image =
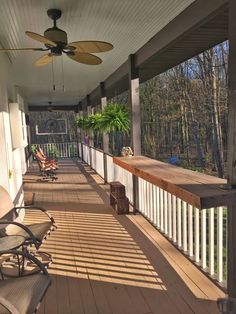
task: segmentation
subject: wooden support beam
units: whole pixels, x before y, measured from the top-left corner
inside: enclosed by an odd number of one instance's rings
[[[173,45],[176,41],[180,41],[184,36],[189,33],[193,33],[196,29],[218,14],[227,3],[227,0],[199,0],[195,1],[175,18],[169,23],[141,48],[134,54],[137,56],[136,65],[140,67],[142,65],[146,63],[157,54],[167,47]],[[202,50],[203,52],[204,48],[199,47],[194,54],[198,54]]]
[[[236,0],[229,0],[229,25],[228,29],[229,47],[229,79],[228,94],[229,98],[228,107],[228,142],[227,159],[228,165],[228,183],[234,188],[236,188],[236,30],[236,20],[235,16],[236,8]],[[230,206],[228,206],[228,251],[227,261],[228,265],[227,270],[227,284],[228,294],[230,298],[236,298],[236,226],[236,204],[235,199]],[[236,313],[236,309],[234,305],[234,311],[231,313]]]
[[[57,111],[73,111],[77,113],[78,111],[78,105],[54,105],[49,108],[48,104],[47,106],[43,105],[44,106],[38,105],[32,105],[27,107],[30,112],[35,111],[41,112],[42,111],[48,111],[52,110]]]
[[[139,88],[139,75],[138,70],[135,66],[135,57],[134,55],[130,55],[128,60],[129,62],[129,99],[131,107],[131,144],[133,148],[134,154],[135,155],[141,155],[141,124],[140,109]]]

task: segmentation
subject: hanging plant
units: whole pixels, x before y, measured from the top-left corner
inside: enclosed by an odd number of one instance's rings
[[[116,132],[127,133],[130,129],[130,124],[129,111],[127,107],[128,106],[118,104],[116,103],[111,103],[110,105],[106,106],[102,112],[101,117],[99,124],[100,130],[107,133],[112,133]]]
[[[94,133],[107,133],[111,134],[112,142],[112,150],[114,154],[119,154],[121,148],[119,143],[120,141],[116,139],[121,139],[122,134],[128,134],[131,126],[128,107],[122,104],[116,103],[111,103],[104,108],[101,113],[97,113],[88,117],[81,117],[77,119],[77,126],[87,133],[88,132],[92,138],[93,133],[89,131],[94,131]],[[118,147],[115,149],[116,145]]]
[[[102,131],[101,125],[102,121],[102,113],[97,113],[93,115],[91,115],[88,117],[89,121],[89,125],[92,130],[96,132],[101,133]]]
[[[81,128],[84,131],[86,131],[90,129],[90,124],[89,117],[78,117],[76,123],[77,123],[77,127]]]
[[[101,132],[112,133],[116,132],[127,133],[130,129],[130,125],[129,110],[125,105],[121,105],[116,103],[113,103],[104,108],[104,109],[101,113],[97,113],[93,115],[86,117],[79,117],[77,120],[77,126],[83,130],[86,131],[90,129],[94,131]]]

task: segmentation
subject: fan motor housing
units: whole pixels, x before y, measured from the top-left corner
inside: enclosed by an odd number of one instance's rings
[[[56,27],[51,27],[53,28],[48,28],[44,33],[44,37],[45,37],[50,40],[54,42],[62,44],[66,46],[67,44],[67,33],[64,31]]]

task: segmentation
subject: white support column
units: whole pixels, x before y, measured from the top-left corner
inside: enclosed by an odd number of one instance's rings
[[[103,82],[101,82],[100,85],[100,95],[101,99],[100,99],[102,111],[107,105],[107,99],[105,87],[105,83]],[[105,153],[109,153],[109,137],[107,133],[104,133],[103,136],[103,150]]]
[[[131,127],[131,141],[134,153],[134,155],[141,155],[141,126],[140,109],[139,88],[139,75],[138,70],[135,66],[135,56],[131,54],[128,59],[129,65],[129,95],[131,107],[131,112],[132,110],[131,117],[132,124]]]
[[[92,114],[92,107],[90,103],[90,98],[88,94],[86,98],[87,108],[87,114],[88,116]],[[93,137],[93,132],[91,131],[89,131],[89,145],[93,147],[94,146]]]

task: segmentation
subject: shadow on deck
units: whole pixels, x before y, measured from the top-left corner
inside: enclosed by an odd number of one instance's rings
[[[110,208],[108,194],[109,186],[103,184],[103,180],[87,166],[81,163],[76,164],[71,160],[61,160],[58,175],[59,179],[55,182],[39,182],[38,169],[34,163],[25,177],[24,190],[35,193],[35,204],[50,209],[59,227],[42,246],[42,250],[49,252],[53,255],[54,261],[49,270],[53,278],[53,282],[38,312],[48,314],[59,313],[63,314],[72,313],[130,314],[173,313],[217,313],[216,299],[225,295],[140,215],[119,216]],[[32,221],[42,220],[42,216],[35,212],[26,217],[27,222]]]

